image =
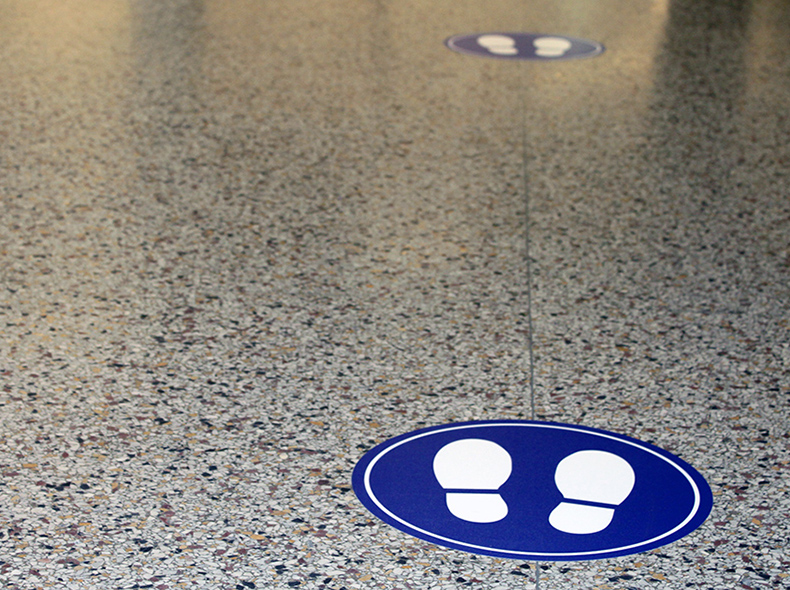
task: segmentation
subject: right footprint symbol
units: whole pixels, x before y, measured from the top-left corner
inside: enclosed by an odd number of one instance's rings
[[[626,460],[612,453],[595,450],[584,450],[572,454],[564,458],[558,465],[555,472],[555,483],[566,501],[561,502],[550,514],[549,523],[556,529],[566,533],[577,534],[590,534],[602,531],[611,523],[616,507],[626,499],[634,487],[635,477],[633,469]]]

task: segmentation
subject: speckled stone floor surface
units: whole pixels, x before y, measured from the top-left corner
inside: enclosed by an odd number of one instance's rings
[[[484,3],[465,0],[0,0],[0,586],[9,589],[487,589],[533,588],[558,589],[790,588],[790,435],[790,4],[782,0],[504,0]],[[536,564],[470,554],[431,545],[379,522],[360,504],[349,483],[354,465],[374,444],[421,427],[477,419],[529,419],[532,387],[538,419],[602,428],[654,443],[693,464],[712,486],[715,508],[694,533],[659,550],[606,560]],[[519,30],[588,38],[607,46],[599,58],[549,63],[503,61],[452,53],[442,42],[453,34]]]

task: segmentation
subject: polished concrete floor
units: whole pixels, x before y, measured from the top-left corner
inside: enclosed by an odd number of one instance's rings
[[[790,399],[790,4],[784,0],[423,0],[128,0],[0,0],[0,583],[8,589],[375,589],[526,588],[559,589],[790,588]],[[715,496],[712,514],[696,532],[658,550],[606,560],[534,564],[436,547],[391,528],[368,513],[351,490],[351,471],[364,452],[388,438],[422,427],[467,420],[532,418],[536,419],[597,427],[651,442],[687,460],[708,480]],[[606,46],[596,58],[541,63],[480,58],[452,52],[442,44],[450,35],[490,31],[528,31],[588,38]]]

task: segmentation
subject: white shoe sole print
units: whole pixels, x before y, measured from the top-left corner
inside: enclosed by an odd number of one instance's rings
[[[470,438],[455,441],[444,446],[436,454],[433,461],[433,469],[435,477],[446,493],[446,504],[449,511],[456,517],[465,521],[483,524],[496,522],[506,517],[508,513],[508,506],[497,491],[508,479],[512,471],[512,461],[508,452],[496,443],[487,440]]]
[[[555,472],[555,482],[564,499],[550,514],[549,523],[556,529],[566,533],[582,535],[600,532],[610,525],[615,513],[615,509],[630,495],[635,483],[635,474],[630,464],[624,459],[612,453],[595,450],[584,450],[572,454],[564,458],[558,465]]]

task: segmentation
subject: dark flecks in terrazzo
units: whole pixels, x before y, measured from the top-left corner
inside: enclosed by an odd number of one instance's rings
[[[65,4],[6,2],[3,22],[13,23],[0,43],[2,146],[0,414],[0,579],[7,588],[329,588],[522,588],[535,578],[531,564],[477,557],[431,546],[391,530],[361,509],[349,487],[350,472],[361,453],[396,433],[453,420],[528,417],[521,146],[522,95],[526,91],[539,417],[606,428],[652,441],[692,462],[710,481],[717,499],[711,519],[696,533],[659,551],[601,562],[541,565],[542,588],[779,588],[787,586],[788,353],[787,122],[788,8],[775,1],[744,6],[673,1],[664,12],[616,1],[578,15],[558,5],[529,5],[530,29],[553,31],[579,26],[611,48],[604,59],[532,70],[525,86],[509,66],[461,59],[434,42],[475,22],[489,30],[503,29],[524,7],[505,2],[480,12],[457,5],[361,7],[354,14],[330,1],[309,14],[242,3],[230,11],[213,2],[134,6],[130,14],[87,2]]]

